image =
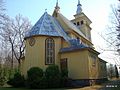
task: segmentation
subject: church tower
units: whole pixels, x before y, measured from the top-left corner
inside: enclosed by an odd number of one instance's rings
[[[91,41],[91,29],[90,24],[92,23],[90,19],[82,12],[82,6],[80,2],[80,0],[78,0],[77,8],[76,12],[75,16],[74,14],[75,19],[71,20],[74,24],[75,25],[78,27],[81,32],[85,35],[87,39]]]
[[[58,0],[57,0],[55,8],[53,14],[54,17],[57,17],[57,15],[60,11],[60,7],[58,5]]]

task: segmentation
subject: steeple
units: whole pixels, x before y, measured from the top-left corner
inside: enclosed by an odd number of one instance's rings
[[[80,0],[78,0],[78,2],[76,14],[80,14],[82,11],[82,5],[80,4]]]
[[[60,8],[58,5],[58,0],[57,0],[55,8],[56,13],[57,12],[59,12]]]

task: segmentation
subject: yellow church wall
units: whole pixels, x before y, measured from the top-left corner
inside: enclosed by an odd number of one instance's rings
[[[30,69],[32,67],[39,67],[43,69],[44,71],[45,69],[48,65],[45,65],[45,40],[50,36],[46,37],[48,36],[36,36],[32,38],[36,39],[35,40],[35,45],[34,46],[30,46],[29,43],[29,38],[26,39],[26,49],[25,53],[26,51],[25,55],[25,59],[23,63],[23,67],[22,70],[23,68],[22,72],[25,76],[26,74],[28,69]],[[57,64],[59,64],[59,60],[60,58],[58,54],[59,50],[61,47],[61,39],[62,38],[58,37],[53,38],[55,37],[50,37],[54,39],[55,45],[55,64],[59,65]]]
[[[98,56],[95,54],[91,52],[90,51],[88,56],[89,66],[89,78],[92,79],[98,79],[99,77],[98,76],[99,72],[98,67]],[[91,56],[92,55],[94,56]]]
[[[106,66],[106,62],[100,59],[98,56],[99,53],[91,49],[92,50],[89,50],[88,58],[89,64],[89,75],[90,79],[97,79],[106,78],[107,76]]]
[[[72,39],[76,39],[79,38],[83,44],[87,45],[88,46],[93,47],[93,46],[92,42],[89,41],[79,35],[74,32],[70,32],[69,35]]]
[[[71,20],[72,22],[79,21],[79,22],[83,20],[84,22],[84,20],[88,22],[85,24],[90,25],[92,23],[90,19],[83,13],[82,13],[78,15],[74,15],[75,19]]]
[[[88,63],[87,51],[88,50],[80,50],[82,51],[77,51],[69,52],[61,53],[61,59],[66,58],[67,58],[68,62],[67,60],[68,64],[69,77],[73,79],[89,79]]]
[[[107,78],[107,71],[106,62],[101,59],[100,58],[98,62],[99,66],[98,68],[99,70],[99,76],[100,80],[102,78]]]
[[[93,46],[92,42],[89,41],[83,38],[81,38],[81,41],[85,44],[91,47],[93,47]]]
[[[61,48],[65,48],[70,46],[70,44],[66,41],[63,39],[61,39]]]
[[[91,35],[90,30],[91,32],[91,27],[90,26],[91,22],[87,16],[83,13],[79,14],[81,15],[75,15],[75,19],[71,20],[74,24],[75,22],[77,26],[77,22],[79,22],[79,26],[77,27],[79,27],[81,32],[91,41]],[[83,21],[83,24],[81,24],[81,21]]]
[[[82,25],[81,26],[81,30],[87,38],[91,41],[91,32],[90,34],[91,30],[91,29],[88,25],[84,24]]]

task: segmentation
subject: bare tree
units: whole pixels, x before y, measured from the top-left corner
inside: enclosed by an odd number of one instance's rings
[[[3,0],[0,0],[0,26],[3,25],[4,20],[6,17],[5,10],[7,10],[3,7],[5,7],[4,4]]]
[[[19,66],[21,63],[21,59],[24,55],[25,46],[24,41],[25,32],[31,28],[31,24],[28,19],[23,17],[19,14],[20,15],[17,15],[14,19],[10,19],[10,18],[6,20],[6,21],[3,28],[2,27],[2,31],[0,35],[1,35],[4,40],[5,41],[9,44],[6,45],[9,45],[11,48],[10,52],[11,51],[12,62],[12,66],[13,68],[13,64],[14,56],[18,62]]]
[[[111,9],[112,12],[110,18],[110,22],[107,29],[106,28],[106,32],[105,30],[103,34],[103,31],[101,35],[99,32],[99,34],[103,39],[106,43],[107,45],[107,47],[103,48],[99,48],[103,51],[101,52],[106,52],[106,51],[112,54],[113,56],[114,54],[114,58],[113,59],[117,66],[119,66],[120,64],[120,0],[118,0],[118,5],[119,6],[115,7],[117,5],[112,6]]]
[[[120,4],[119,6],[116,12],[116,16],[117,24],[116,29],[117,27],[116,31],[118,32],[117,36],[118,42],[117,43],[118,49],[117,50],[120,56]],[[120,1],[120,0],[119,1],[119,5],[120,3]]]
[[[3,0],[0,0],[0,34],[2,30],[2,26],[3,27],[5,22],[7,19],[5,12],[6,11],[5,7],[4,2]],[[1,56],[0,62],[3,62],[5,56],[4,55],[5,52],[4,51],[5,49],[4,48],[3,41],[0,35],[0,58]],[[5,45],[5,42],[4,43]]]

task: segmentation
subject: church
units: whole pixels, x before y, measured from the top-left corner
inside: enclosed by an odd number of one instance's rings
[[[32,29],[26,32],[25,37],[25,43],[26,47],[25,52],[25,57],[21,64],[21,73],[26,76],[28,70],[32,67],[39,67],[45,70],[49,65],[53,65],[54,64],[59,66],[60,70],[65,69],[69,70],[68,71],[68,77],[74,79],[74,80],[85,81],[89,83],[92,80],[102,80],[106,78],[107,78],[106,63],[107,62],[103,60],[98,57],[100,53],[96,51],[92,42],[91,37],[91,32],[92,28],[90,27],[91,21],[84,13],[82,10],[82,6],[80,2],[80,0],[78,0],[77,8],[76,13],[73,18],[75,19],[69,20],[60,12],[60,8],[57,1],[55,8],[52,15],[48,14],[46,10],[43,15],[41,17],[32,28]]]

